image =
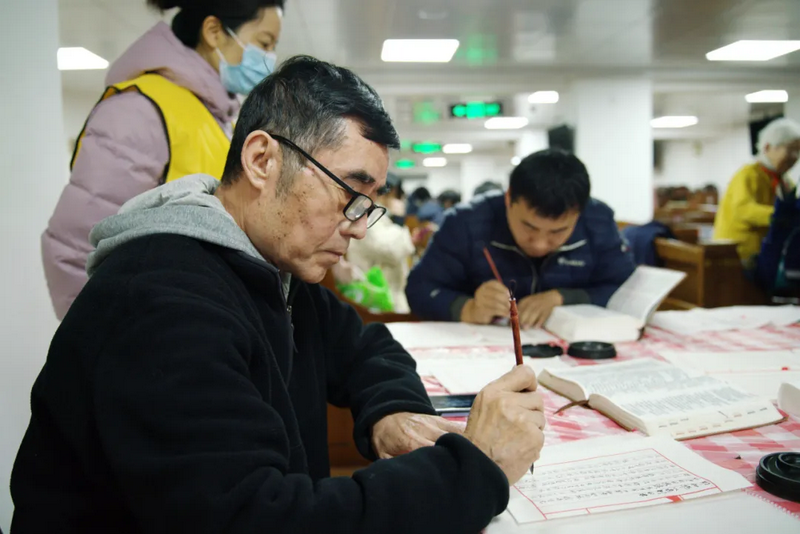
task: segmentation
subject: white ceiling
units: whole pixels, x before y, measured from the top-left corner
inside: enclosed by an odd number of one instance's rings
[[[450,104],[472,97],[502,100],[511,110],[521,94],[549,88],[565,92],[574,80],[587,77],[648,77],[654,81],[654,113],[696,114],[701,124],[676,134],[689,137],[706,137],[725,127],[746,122],[749,112],[743,94],[765,88],[800,89],[800,51],[765,63],[707,62],[704,53],[740,39],[800,39],[800,0],[287,0],[284,30],[277,52],[284,57],[303,52],[353,68],[381,93],[404,138],[438,140],[444,142],[472,142],[478,150],[506,154],[519,132],[487,132],[475,121],[441,121],[429,126],[413,122],[414,109],[421,101],[445,113]],[[145,0],[60,0],[61,46],[83,46],[111,61],[161,16],[145,7]],[[380,62],[381,44],[386,38],[457,38],[462,43],[453,61],[446,65],[390,64]],[[103,87],[103,72],[63,72],[62,77],[65,92],[100,94]],[[538,106],[532,115],[532,127],[554,125],[565,118],[564,103],[553,106]]]

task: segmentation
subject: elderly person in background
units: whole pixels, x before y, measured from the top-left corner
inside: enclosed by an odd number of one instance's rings
[[[714,231],[714,239],[729,239],[738,243],[737,251],[746,268],[754,268],[754,257],[758,254],[763,240],[767,233],[774,211],[774,205],[777,195],[788,195],[795,187],[785,174],[797,163],[800,150],[800,125],[790,119],[777,119],[766,126],[759,134],[758,145],[759,152],[755,162],[744,166],[732,179],[720,204],[716,217]]]

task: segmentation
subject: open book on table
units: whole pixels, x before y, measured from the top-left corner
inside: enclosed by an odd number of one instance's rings
[[[670,436],[679,440],[762,426],[780,421],[784,419],[768,399],[751,395],[719,379],[650,358],[644,358],[626,362],[595,365],[566,369],[545,369],[538,377],[540,384],[578,403],[584,403],[629,429],[637,429],[651,436]]]
[[[685,277],[685,273],[673,270],[644,266],[639,266],[634,272],[612,296],[605,308],[589,304],[571,305],[556,307],[545,325],[546,329],[568,342],[581,341],[600,341],[612,343],[637,340],[648,321],[660,304],[667,296]]]
[[[748,393],[774,401],[778,399],[778,393],[782,383],[795,381],[800,383],[800,350],[758,351],[751,350],[744,352],[692,352],[660,351],[660,356],[669,362],[681,368],[694,370],[727,382]]]

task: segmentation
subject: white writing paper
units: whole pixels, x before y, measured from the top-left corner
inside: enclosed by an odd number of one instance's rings
[[[508,508],[518,523],[522,523],[604,512],[633,507],[670,503],[749,487],[748,481],[736,473],[716,466],[671,439],[663,438],[618,438],[614,437],[589,440],[546,448],[532,475],[527,475],[514,486]]]

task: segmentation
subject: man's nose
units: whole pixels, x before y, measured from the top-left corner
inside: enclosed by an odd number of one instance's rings
[[[356,221],[345,220],[341,232],[343,236],[356,239],[362,239],[366,236],[368,215],[365,215]]]
[[[537,254],[546,254],[549,250],[549,244],[545,241],[540,240],[536,240],[531,242],[530,247],[533,252]]]

